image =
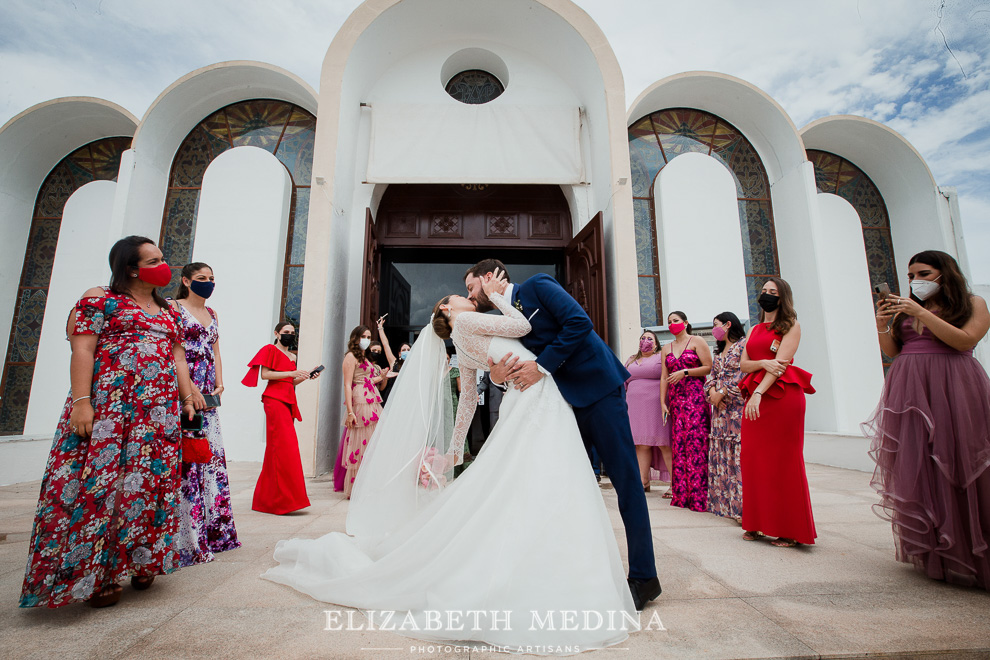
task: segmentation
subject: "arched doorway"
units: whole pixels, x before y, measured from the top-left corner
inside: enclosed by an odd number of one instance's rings
[[[464,294],[464,272],[482,258],[498,258],[505,263],[514,281],[519,282],[539,272],[549,274],[565,285],[590,315],[599,333],[605,336],[607,326],[604,291],[604,249],[599,216],[574,237],[569,206],[558,185],[440,184],[391,184],[383,195],[376,222],[369,209],[367,216],[362,321],[371,326],[379,315],[387,313],[386,332],[393,345],[411,340],[428,321],[434,303],[447,293]]]

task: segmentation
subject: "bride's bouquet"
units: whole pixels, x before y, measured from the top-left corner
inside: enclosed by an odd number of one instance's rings
[[[424,453],[421,462],[419,473],[419,485],[428,490],[443,488],[446,484],[446,477],[445,472],[447,468],[447,459],[445,455],[439,453],[435,447],[429,447]]]

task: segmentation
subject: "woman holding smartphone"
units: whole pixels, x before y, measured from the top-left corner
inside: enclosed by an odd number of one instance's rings
[[[896,559],[912,565],[934,579],[990,590],[990,379],[972,352],[990,329],[990,313],[983,298],[972,294],[954,258],[942,251],[924,251],[913,256],[909,263],[910,297],[888,295],[879,302],[876,318],[880,347],[894,361],[888,372],[878,409],[862,429],[872,440],[870,454],[877,465],[872,484],[881,497],[874,509],[881,517],[892,522],[896,543]]]
[[[342,367],[346,410],[345,429],[341,442],[341,464],[345,471],[343,482],[343,492],[348,500],[367,447],[382,412],[381,399],[378,385],[385,377],[381,369],[369,360],[366,353],[371,343],[371,329],[360,324],[351,331]]]
[[[241,382],[248,387],[257,386],[259,378],[268,381],[262,397],[266,418],[266,448],[262,470],[255,488],[252,509],[280,516],[309,506],[294,422],[302,419],[295,398],[295,387],[302,382],[319,377],[319,370],[298,370],[296,364],[297,339],[294,326],[287,322],[281,322],[275,326],[275,343],[262,348],[248,365],[250,370]]]
[[[215,553],[240,547],[233,520],[227,472],[217,405],[224,389],[219,340],[219,322],[216,312],[205,303],[215,289],[214,271],[206,263],[194,262],[183,267],[176,300],[171,303],[180,320],[180,330],[191,380],[196,390],[205,395],[208,407],[202,411],[203,429],[196,435],[206,437],[212,457],[206,462],[194,462],[183,456],[180,507],[181,516],[179,532],[174,541],[179,555],[178,566],[185,566],[212,561]]]

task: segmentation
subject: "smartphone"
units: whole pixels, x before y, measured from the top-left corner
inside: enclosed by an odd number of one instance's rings
[[[884,282],[879,285],[875,286],[875,291],[879,297],[879,301],[884,301],[891,293],[888,283]]]
[[[216,408],[220,406],[220,397],[216,395],[210,394],[203,394],[205,405],[207,409]]]
[[[180,428],[183,431],[201,431],[203,427],[203,417],[200,413],[196,413],[190,421],[189,416],[184,413],[179,416],[181,417]]]
[[[325,365],[320,365],[312,370],[309,377],[312,378],[321,372],[325,369]]]
[[[779,349],[780,344],[780,340],[775,339],[772,343],[770,347],[771,352],[772,352],[776,354]]]

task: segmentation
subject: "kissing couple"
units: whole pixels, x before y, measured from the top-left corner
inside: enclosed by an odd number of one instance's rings
[[[639,627],[636,611],[659,595],[649,518],[622,388],[629,374],[594,330],[589,316],[556,280],[543,273],[513,285],[502,262],[488,258],[464,274],[468,297],[448,295],[436,303],[430,325],[417,339],[370,442],[354,487],[344,533],[330,533],[320,538],[279,541],[274,554],[278,564],[262,576],[323,601],[365,610],[390,611],[415,624],[401,633],[429,641],[479,642],[507,647],[588,650],[618,644]],[[455,415],[451,409],[444,342],[449,338],[456,348],[462,383],[474,384],[477,370],[491,370],[494,383],[508,382],[499,419],[475,461],[454,481],[452,468],[462,461],[464,443],[477,403],[476,396],[461,395]],[[593,445],[614,485],[627,537],[629,574],[626,578],[612,526],[587,455]],[[568,626],[568,616],[574,612],[595,614],[618,625]],[[501,612],[485,625],[464,625],[466,612]],[[482,313],[496,308],[502,315]]]

